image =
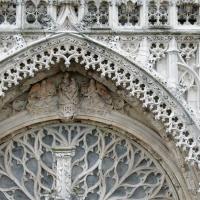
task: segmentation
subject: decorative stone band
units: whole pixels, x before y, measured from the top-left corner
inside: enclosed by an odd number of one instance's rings
[[[78,36],[74,34],[62,34],[64,35],[55,36],[40,44],[34,45],[20,52],[8,60],[3,61],[0,65],[1,70],[0,77],[0,96],[3,96],[5,91],[12,86],[19,84],[20,80],[24,79],[30,76],[34,77],[35,73],[43,69],[48,69],[56,63],[58,63],[63,59],[67,68],[73,60],[74,61],[81,64],[86,70],[91,69],[100,73],[102,77],[107,77],[115,82],[117,86],[122,85],[132,96],[136,96],[142,103],[144,107],[148,107],[150,111],[154,114],[156,120],[161,120],[166,128],[166,132],[172,135],[176,142],[177,146],[181,147],[188,152],[186,160],[190,161],[193,164],[197,164],[200,169],[200,143],[199,130],[198,126],[192,118],[192,114],[188,114],[188,113],[183,106],[166,88],[166,87],[155,78],[150,75],[142,68],[141,68],[126,58],[100,44],[91,41],[87,38],[83,36]]]

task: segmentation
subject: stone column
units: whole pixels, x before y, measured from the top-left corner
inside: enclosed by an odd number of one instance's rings
[[[178,83],[178,53],[179,51],[178,50],[177,43],[174,37],[173,37],[169,43],[169,48],[167,52],[168,54],[167,64],[168,72],[168,76],[167,80],[168,80],[169,87],[174,88],[176,88]]]
[[[59,148],[54,148],[53,151],[55,155],[55,161],[56,159],[55,165],[56,175],[56,179],[55,198],[58,200],[70,200],[71,198],[72,193],[71,188],[71,172],[72,168],[71,163],[72,157],[73,157],[75,153],[75,149],[71,147],[57,147]]]

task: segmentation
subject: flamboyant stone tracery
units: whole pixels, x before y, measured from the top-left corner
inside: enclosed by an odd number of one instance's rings
[[[78,199],[89,200],[134,199],[162,199],[177,200],[176,194],[173,194],[173,187],[165,174],[156,162],[140,147],[117,133],[110,130],[82,124],[72,124],[66,125],[62,124],[58,125],[50,125],[21,134],[17,136],[11,141],[0,145],[0,199],[11,199],[18,200],[22,199],[33,200],[43,200],[48,192],[50,193],[55,189],[55,194],[50,195],[67,200],[74,196]],[[55,154],[57,172],[55,175],[53,168],[52,160]],[[64,147],[73,147],[75,152],[71,154],[69,149],[66,155]],[[56,176],[61,179],[60,185],[56,185]],[[64,170],[72,171],[66,174]],[[69,178],[71,173],[71,180],[66,182]]]

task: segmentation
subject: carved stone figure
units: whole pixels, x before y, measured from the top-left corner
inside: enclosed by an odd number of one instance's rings
[[[124,100],[120,97],[115,95],[115,96],[112,97],[112,104],[114,109],[117,110],[122,110],[125,104]]]
[[[99,113],[105,112],[105,108],[111,107],[112,100],[110,94],[109,94],[107,89],[102,85],[98,83],[98,84],[94,81],[96,80],[91,79],[89,83],[89,85],[86,90],[85,86],[82,87],[83,97],[81,104],[81,110],[83,110],[86,112],[91,110],[96,112]]]
[[[10,117],[10,116],[12,113],[12,108],[9,106],[5,106],[7,107],[3,107],[0,113],[0,121],[2,121],[9,117]]]
[[[105,86],[97,82],[96,85],[97,92],[101,98],[102,100],[103,98],[103,100],[106,104],[111,105],[112,103],[112,98],[109,91],[108,90]]]
[[[27,110],[32,113],[48,112],[55,111],[57,106],[56,88],[54,84],[49,80],[44,80],[40,83],[36,83],[38,84],[33,85],[28,96],[28,99]]]
[[[59,87],[59,107],[62,114],[66,117],[74,116],[73,115],[77,109],[77,105],[79,101],[78,94],[78,86],[75,79],[71,77],[70,76],[67,72],[64,76],[62,81]]]
[[[26,96],[22,96],[18,98],[13,101],[12,104],[13,111],[14,113],[19,112],[25,110],[27,102],[27,100]]]

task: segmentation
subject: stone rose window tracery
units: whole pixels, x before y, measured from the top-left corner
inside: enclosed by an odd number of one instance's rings
[[[107,26],[109,21],[109,5],[107,1],[102,1],[99,3],[94,2],[96,1],[89,1],[87,5],[87,11],[88,11],[84,21],[87,21],[88,23],[88,25],[101,27],[102,26]]]
[[[135,3],[131,2],[133,1],[129,1],[125,4],[126,3],[121,3],[118,7],[118,16],[119,24],[123,26],[134,26],[139,24],[140,11],[140,7]]]
[[[47,9],[47,3],[44,1],[35,2],[30,0],[28,0],[25,5],[26,9],[26,24],[30,25],[35,27],[35,26],[39,25],[43,27],[47,26],[48,24],[47,25],[49,18],[48,20]]]
[[[16,25],[16,4],[11,2],[1,2],[0,5],[0,25]]]
[[[20,134],[8,141],[0,145],[0,199],[7,200],[42,200],[65,199],[90,200],[111,200],[116,199],[125,200],[130,199],[134,200],[143,199],[157,199],[178,200],[174,189],[164,171],[160,169],[159,164],[139,145],[128,138],[115,131],[85,124],[55,124],[33,129],[25,133]]]
[[[164,2],[157,1],[159,2],[155,1],[151,1],[150,3],[149,1],[148,19],[148,22],[150,26],[164,26],[169,25],[169,18],[168,20],[169,15],[168,11],[169,7],[168,2],[162,1]]]
[[[178,13],[178,24],[181,25],[195,25],[199,24],[199,6],[197,4],[191,3],[182,3],[177,5]]]

